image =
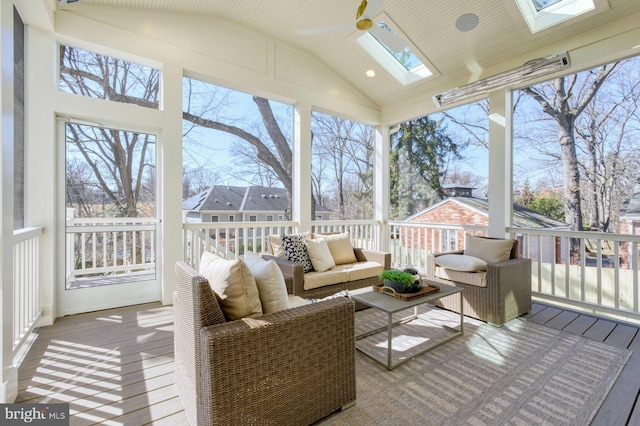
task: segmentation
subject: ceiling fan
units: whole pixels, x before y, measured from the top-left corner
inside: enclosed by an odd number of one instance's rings
[[[296,32],[302,35],[311,35],[320,34],[343,30],[351,28],[355,25],[358,30],[370,32],[376,39],[393,50],[398,52],[409,46],[407,42],[395,34],[373,22],[373,18],[382,8],[385,0],[363,0],[357,10],[356,16],[356,20],[347,24],[335,26],[311,29],[304,29],[296,30]]]

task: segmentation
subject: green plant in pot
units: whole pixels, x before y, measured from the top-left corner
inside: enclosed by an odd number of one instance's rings
[[[384,285],[394,289],[398,293],[414,293],[420,290],[420,281],[416,281],[413,275],[407,272],[393,269],[382,271],[378,278],[384,281]]]

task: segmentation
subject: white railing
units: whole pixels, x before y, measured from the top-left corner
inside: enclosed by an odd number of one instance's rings
[[[392,255],[392,266],[396,268],[414,267],[422,271],[426,271],[426,255],[429,253],[459,250],[463,250],[466,235],[487,235],[487,226],[456,225],[429,223],[405,222],[388,222],[389,242],[389,250]]]
[[[258,253],[264,253],[269,252],[268,244],[268,236],[284,234],[297,232],[298,226],[297,222],[269,222],[209,222],[183,223],[183,259],[194,267],[199,266],[199,260],[203,252],[207,250],[227,259],[235,259],[245,255],[246,250]]]
[[[346,232],[350,233],[351,243],[355,247],[371,250],[379,250],[381,246],[381,231],[382,227],[380,222],[374,220],[364,221],[358,221],[354,220],[348,221],[343,220],[337,221],[319,221],[317,220],[312,222],[312,233],[323,233]]]
[[[42,313],[39,300],[40,286],[40,237],[43,232],[43,227],[32,227],[14,231],[13,236],[13,300],[13,348],[14,356],[18,353],[29,336]]]
[[[79,279],[109,275],[124,274],[150,273],[155,271],[156,243],[156,220],[152,218],[67,218],[66,233],[67,284],[72,283]]]
[[[640,236],[591,232],[574,232],[570,231],[510,228],[506,230],[520,239],[523,257],[532,258],[532,288],[535,297],[555,303],[619,319],[640,320],[640,304],[638,288],[638,247]]]

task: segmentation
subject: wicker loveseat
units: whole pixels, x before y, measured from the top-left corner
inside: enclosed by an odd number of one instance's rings
[[[426,279],[457,286],[464,289],[463,296],[463,311],[465,315],[498,325],[529,312],[531,308],[531,259],[518,258],[518,240],[501,240],[502,241],[512,241],[512,246],[507,251],[507,260],[491,263],[486,263],[486,271],[478,272],[468,272],[452,271],[438,265],[438,257],[446,255],[463,255],[466,251],[456,251],[428,254]],[[456,312],[460,312],[460,303],[459,298],[447,297],[439,301],[440,306]],[[486,240],[500,240],[486,238]]]
[[[354,309],[352,300],[341,297],[255,317],[226,322],[218,301],[207,280],[184,262],[177,262],[176,267],[177,290],[174,294],[175,344],[175,375],[176,385],[191,424],[206,425],[268,424],[279,425],[304,425],[313,423],[336,410],[352,405],[356,397],[354,321]]]
[[[262,254],[263,259],[273,259],[279,266],[285,278],[287,286],[288,292],[297,296],[308,299],[319,299],[327,297],[344,290],[351,290],[371,286],[379,283],[378,275],[361,279],[347,280],[324,286],[310,289],[305,289],[305,275],[303,266],[284,259],[267,254]],[[353,248],[357,263],[364,264],[368,262],[382,265],[383,269],[390,269],[391,265],[391,254],[387,252],[372,251],[359,248]],[[341,265],[337,268],[344,270],[348,269],[350,265]],[[365,306],[357,304],[355,308],[360,309]]]

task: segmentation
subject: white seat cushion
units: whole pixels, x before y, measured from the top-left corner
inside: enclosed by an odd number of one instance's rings
[[[338,265],[331,270],[343,271],[348,273],[348,281],[354,281],[369,278],[376,277],[384,271],[384,267],[380,264],[376,262],[370,261],[366,261],[362,262],[358,262],[350,264]]]
[[[479,258],[472,256],[460,254],[447,254],[435,257],[435,263],[438,265],[448,269],[460,271],[471,272],[486,271],[487,262]]]
[[[481,272],[467,272],[457,271],[445,268],[440,266],[436,268],[435,273],[436,277],[443,279],[475,286],[480,287],[487,287],[487,274],[485,271]]]
[[[330,270],[322,272],[310,272],[304,274],[304,289],[308,290],[325,286],[342,283],[349,281],[349,275],[347,271],[336,270],[335,268]]]

